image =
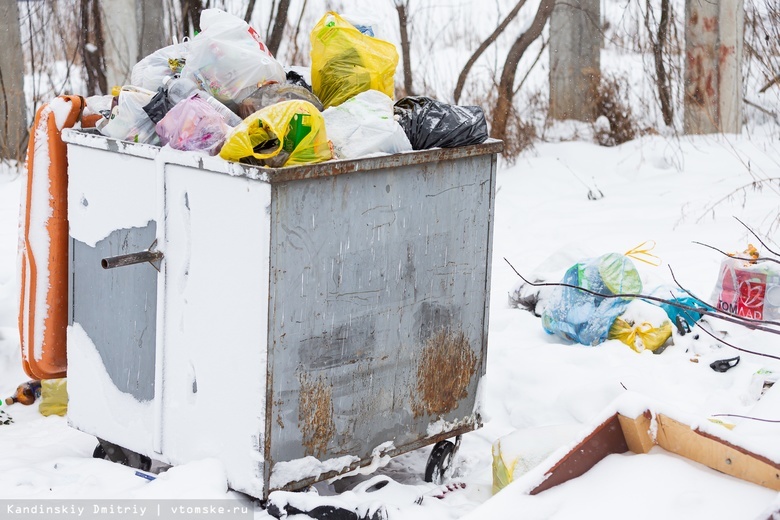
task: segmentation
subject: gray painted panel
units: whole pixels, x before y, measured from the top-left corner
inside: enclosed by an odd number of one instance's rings
[[[397,449],[430,437],[428,426],[438,420],[476,426],[480,420],[474,412],[477,385],[483,373],[489,264],[490,225],[495,157],[487,155],[332,177],[275,184],[272,204],[271,297],[269,332],[270,418],[270,460],[275,463],[312,455],[323,460],[348,454],[368,460],[374,447],[391,440]]]
[[[109,376],[119,390],[130,394],[140,401],[150,401],[154,396],[156,314],[157,300],[157,270],[148,263],[133,265],[107,270],[101,267],[100,259],[147,250],[155,239],[157,226],[151,221],[147,227],[117,230],[96,244],[94,248],[76,240],[71,240],[71,320],[80,324],[96,346]]]

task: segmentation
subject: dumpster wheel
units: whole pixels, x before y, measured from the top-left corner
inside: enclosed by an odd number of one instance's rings
[[[458,435],[454,443],[447,440],[440,441],[435,444],[429,456],[426,466],[424,481],[440,485],[452,475],[454,468],[452,463],[460,445],[461,436]]]
[[[151,459],[146,456],[127,449],[99,438],[98,439],[98,444],[93,452],[93,458],[99,458],[131,467],[144,471],[149,471],[151,467],[152,463]]]

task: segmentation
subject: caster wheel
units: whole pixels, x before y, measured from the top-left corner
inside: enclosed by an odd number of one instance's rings
[[[103,459],[144,471],[148,471],[151,467],[151,459],[147,456],[143,455],[101,439],[98,439],[99,443],[93,452],[93,457]]]
[[[455,443],[445,440],[435,444],[429,456],[426,466],[424,481],[439,485],[448,480],[451,475],[454,468],[452,464],[460,442],[460,436],[458,436]]]

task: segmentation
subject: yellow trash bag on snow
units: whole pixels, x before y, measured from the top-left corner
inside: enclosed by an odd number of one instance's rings
[[[369,90],[377,90],[394,99],[394,77],[399,58],[395,44],[363,34],[351,24],[334,12],[328,12],[315,26],[311,33],[311,76],[313,93],[321,100],[324,107],[336,106],[362,92]]]
[[[646,350],[655,351],[661,347],[672,336],[672,325],[665,311],[660,307],[641,300],[633,300],[623,313],[614,320],[608,332],[608,339],[616,339],[631,347],[634,351],[639,352]]]
[[[252,114],[228,134],[219,155],[223,159],[270,167],[288,166],[320,162],[331,159],[332,153],[326,134],[324,120],[318,109],[308,101],[292,100],[277,103],[266,107]]]
[[[55,415],[64,416],[67,411],[68,396],[67,391],[67,378],[60,378],[58,379],[49,379],[41,381],[41,399],[39,405],[39,412],[45,416]]]

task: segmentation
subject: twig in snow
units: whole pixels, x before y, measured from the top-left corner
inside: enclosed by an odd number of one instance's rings
[[[748,261],[752,263],[760,261],[768,261],[780,264],[780,260],[774,258],[764,257],[758,257],[754,258],[750,257],[745,257],[733,255],[730,254],[710,245],[696,241],[692,241],[692,243],[706,247],[714,250],[719,252],[725,256],[738,260]]]
[[[772,254],[776,256],[780,256],[780,253],[777,252],[768,247],[766,243],[748,226],[742,221],[738,217],[734,216],[734,218],[754,236],[764,248]]]

